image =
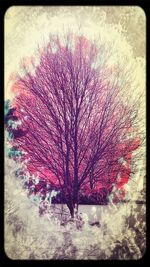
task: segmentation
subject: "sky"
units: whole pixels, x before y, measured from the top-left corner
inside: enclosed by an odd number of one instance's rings
[[[139,62],[137,72],[141,72],[144,68],[145,62],[145,20],[146,20],[144,12],[140,7],[123,7],[89,6],[85,7],[81,6],[33,6],[12,6],[5,12],[5,98],[12,97],[10,90],[11,85],[9,82],[10,73],[19,71],[19,66],[21,58],[31,56],[36,50],[38,44],[43,45],[48,40],[49,34],[54,33],[62,34],[64,32],[69,28],[74,32],[79,32],[79,27],[81,33],[83,33],[90,39],[99,38],[108,45],[113,44],[114,48],[116,43],[117,49],[121,56],[131,54],[130,57],[131,61],[136,59]],[[142,73],[140,83],[144,84],[144,73]]]

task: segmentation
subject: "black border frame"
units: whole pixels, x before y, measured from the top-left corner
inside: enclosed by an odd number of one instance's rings
[[[147,72],[146,79],[146,129],[148,135],[148,116],[150,112],[150,105],[148,105],[148,100],[149,94],[148,90],[149,86],[148,63],[149,63],[148,52],[149,54],[148,48],[150,45],[148,38],[148,32],[150,17],[150,0],[136,0],[105,0],[93,1],[92,0],[92,4],[90,0],[77,1],[73,3],[66,1],[62,3],[58,0],[43,0],[0,0],[0,36],[2,36],[0,43],[0,59],[1,67],[0,76],[1,88],[0,92],[2,97],[0,98],[1,102],[1,110],[3,110],[4,100],[4,19],[5,13],[8,8],[12,6],[29,6],[33,5],[38,6],[67,6],[71,5],[84,6],[82,5],[89,6],[138,6],[142,8],[145,13],[146,19],[146,74]],[[1,199],[0,206],[0,218],[1,216],[0,227],[1,232],[0,235],[0,263],[5,264],[8,266],[14,263],[16,267],[17,266],[24,263],[31,264],[59,264],[57,263],[71,264],[77,263],[85,264],[89,263],[109,265],[113,263],[118,265],[119,264],[123,265],[126,264],[133,264],[142,266],[146,266],[146,262],[148,261],[149,241],[148,224],[148,190],[149,186],[148,175],[148,163],[147,159],[148,151],[148,137],[146,143],[146,165],[147,169],[146,189],[146,200],[147,212],[146,216],[147,226],[147,233],[146,250],[144,255],[140,259],[136,260],[89,260],[13,260],[9,258],[5,252],[4,247],[4,157],[4,131],[2,127],[0,133],[2,133],[0,140],[2,143],[2,151],[0,157],[1,163],[2,169],[1,167],[0,184],[0,188],[1,192],[0,195]],[[1,120],[1,126],[3,122],[3,112],[2,114]]]

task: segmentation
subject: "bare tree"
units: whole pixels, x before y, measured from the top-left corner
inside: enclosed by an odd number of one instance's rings
[[[43,49],[39,49],[38,58],[40,62],[36,66],[32,57],[30,63],[33,69],[29,71],[28,65],[24,62],[21,67],[25,75],[20,75],[13,87],[17,94],[12,105],[16,108],[15,114],[22,120],[22,125],[20,128],[25,134],[19,137],[19,133],[12,142],[28,153],[29,160],[28,167],[30,171],[38,171],[41,177],[47,176],[50,182],[57,185],[62,194],[64,202],[66,203],[70,211],[71,216],[74,217],[74,210],[79,201],[79,193],[84,192],[91,191],[95,188],[105,189],[108,195],[111,191],[114,183],[117,183],[118,175],[124,176],[128,179],[132,171],[132,167],[131,160],[133,151],[138,148],[141,143],[140,135],[137,131],[136,124],[138,117],[138,111],[139,97],[133,102],[130,101],[132,94],[130,90],[130,74],[129,70],[123,72],[116,60],[115,67],[108,66],[109,54],[103,51],[103,47],[98,48],[95,43],[92,43],[83,36],[76,36],[69,34],[64,37],[63,41],[57,36],[51,36],[49,42]],[[126,167],[122,162],[126,160]]]

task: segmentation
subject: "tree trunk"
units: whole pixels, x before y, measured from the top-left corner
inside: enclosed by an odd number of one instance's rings
[[[78,217],[78,191],[79,191],[77,187],[78,186],[74,186],[73,191],[72,193],[71,190],[64,195],[64,199],[68,208],[72,219],[75,217]]]
[[[71,218],[74,218],[74,204],[73,206],[72,201],[68,201],[67,206],[70,212]]]
[[[73,196],[73,197],[72,201],[70,198],[67,202],[67,206],[70,212],[71,217],[73,218],[75,217],[73,216],[78,217],[78,192],[75,192]]]

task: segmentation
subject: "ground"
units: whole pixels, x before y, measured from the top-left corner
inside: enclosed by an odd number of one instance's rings
[[[13,174],[12,162],[10,159],[7,163],[5,182],[5,251],[8,257],[12,259],[97,259],[137,259],[141,258],[145,251],[145,244],[146,240],[145,233],[146,229],[145,214],[145,204],[137,204],[133,201],[124,204],[101,206],[89,206],[81,205],[79,208],[79,213],[82,219],[82,223],[77,226],[74,222],[61,223],[62,219],[60,215],[61,205],[55,205],[55,212],[60,213],[53,217],[54,206],[50,208],[52,212],[39,217],[37,205],[27,197],[27,192],[23,190],[21,183]],[[66,218],[70,218],[66,214]]]

